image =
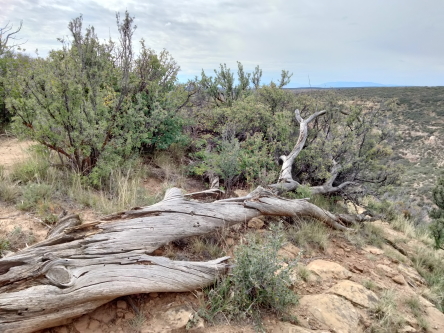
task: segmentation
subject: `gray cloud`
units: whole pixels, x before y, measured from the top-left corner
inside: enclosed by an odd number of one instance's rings
[[[36,0],[0,0],[0,24],[9,21],[16,23],[22,18],[24,22],[21,37],[28,41],[25,47],[31,52],[38,47],[40,55],[46,55],[49,50],[60,47],[56,39],[68,35],[67,22],[82,13],[85,25],[93,25],[101,38],[116,37],[115,13],[127,10],[136,18],[137,29],[135,35],[136,39],[144,38],[147,45],[157,50],[165,48],[170,51],[182,68],[181,75],[183,79],[199,74],[202,67],[209,72],[223,62],[235,69],[236,61],[241,61],[247,69],[253,69],[256,64],[261,66],[267,79],[278,79],[281,69],[287,69],[294,73],[293,81],[306,85],[310,76],[311,84],[329,81],[370,81],[391,84],[426,85],[444,85],[444,45],[441,41],[444,30],[444,21],[440,17],[444,11],[444,2],[440,0],[380,0],[368,1],[344,0],[299,0],[295,1],[273,0],[223,0],[217,1],[195,0],[163,0],[154,2],[106,0],[86,1]]]

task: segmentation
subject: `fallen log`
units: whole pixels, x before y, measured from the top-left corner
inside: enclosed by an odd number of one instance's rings
[[[81,224],[78,216],[74,215],[64,218],[45,240],[0,260],[0,332],[28,332],[64,324],[72,318],[82,315],[115,298],[136,293],[190,291],[212,284],[217,276],[227,271],[226,257],[206,262],[175,261],[152,254],[156,249],[174,240],[209,233],[221,228],[244,222],[260,215],[309,216],[320,220],[337,229],[348,230],[340,216],[325,211],[305,200],[290,200],[274,196],[271,192],[259,187],[242,202],[222,200],[206,203],[188,200],[177,187],[168,190],[163,200],[157,204],[111,215],[99,221]]]

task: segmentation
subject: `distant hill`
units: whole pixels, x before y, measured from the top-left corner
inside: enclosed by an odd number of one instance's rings
[[[316,85],[316,87],[325,88],[343,88],[362,87],[393,87],[397,85],[386,85],[378,83],[370,82],[345,82],[339,81],[337,82],[328,82]]]

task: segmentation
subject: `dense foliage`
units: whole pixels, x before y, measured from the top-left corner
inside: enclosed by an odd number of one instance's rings
[[[126,161],[142,146],[148,148],[166,148],[171,144],[182,138],[182,119],[176,112],[185,104],[189,93],[181,86],[176,84],[176,78],[179,67],[166,50],[157,54],[141,41],[140,52],[137,56],[133,53],[133,20],[127,12],[122,21],[117,15],[117,23],[120,36],[119,43],[109,42],[100,42],[93,27],[89,27],[83,33],[81,16],[68,24],[72,38],[70,42],[61,40],[63,49],[51,51],[48,57],[33,59],[28,65],[9,72],[8,82],[11,92],[7,101],[8,108],[14,111],[14,128],[17,133],[39,142],[58,154],[62,163],[85,175],[92,174],[93,180],[97,181],[101,174]]]
[[[433,220],[430,226],[431,233],[434,239],[436,248],[444,248],[444,176],[441,176],[438,180],[437,184],[433,191],[433,200],[437,207],[430,212],[430,216]]]
[[[334,186],[346,182],[352,182],[354,187],[347,188],[348,192],[364,194],[395,182],[399,173],[390,161],[392,129],[387,119],[388,113],[393,113],[393,104],[389,101],[374,101],[370,103],[345,102],[335,94],[297,94],[283,88],[290,82],[291,74],[283,70],[279,82],[261,83],[262,70],[257,66],[251,74],[238,62],[237,76],[224,64],[210,76],[204,72],[186,85],[177,84],[178,65],[166,50],[158,53],[146,47],[144,40],[140,41],[140,52],[136,55],[133,50],[134,19],[126,12],[124,18],[117,17],[117,25],[120,35],[119,41],[100,42],[93,26],[83,29],[81,16],[69,23],[71,40],[60,40],[63,48],[50,52],[47,58],[30,59],[19,66],[5,67],[6,77],[4,88],[7,93],[6,108],[14,113],[13,129],[20,135],[39,142],[58,155],[61,163],[88,177],[95,184],[115,167],[123,164],[141,151],[152,153],[160,149],[168,149],[172,143],[181,143],[190,158],[190,170],[193,174],[220,178],[229,191],[234,184],[264,185],[276,182],[279,172],[279,156],[288,154],[297,142],[300,127],[293,114],[297,107],[304,118],[321,109],[327,110],[326,115],[317,118],[311,126],[306,146],[295,162],[293,178],[306,186],[322,185],[330,181]]]

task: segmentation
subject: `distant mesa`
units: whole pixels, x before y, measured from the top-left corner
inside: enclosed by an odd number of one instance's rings
[[[327,88],[334,88],[363,87],[392,87],[396,85],[387,85],[378,83],[370,82],[327,82],[319,85],[318,86],[318,87]]]
[[[314,84],[310,86],[304,85],[297,85],[298,88],[354,88],[375,87],[395,87],[398,85],[389,85],[371,82],[352,82],[338,81],[336,82],[329,82],[318,84]]]

